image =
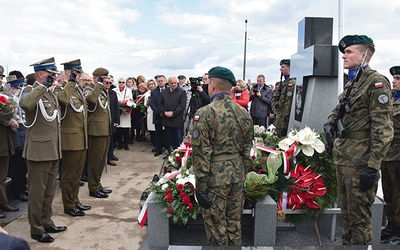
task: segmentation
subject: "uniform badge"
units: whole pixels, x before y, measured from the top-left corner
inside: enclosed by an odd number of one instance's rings
[[[192,137],[193,139],[197,139],[199,136],[199,130],[195,128],[192,132]]]
[[[385,94],[382,94],[378,96],[378,102],[381,104],[386,104],[389,100],[389,96]]]
[[[199,121],[200,118],[197,114],[194,118],[195,121]]]
[[[290,96],[288,97],[292,96],[293,92],[292,94],[292,91],[288,91],[287,94],[287,96]]]
[[[375,88],[382,88],[383,87],[383,83],[381,82],[377,82],[379,83],[375,83]]]

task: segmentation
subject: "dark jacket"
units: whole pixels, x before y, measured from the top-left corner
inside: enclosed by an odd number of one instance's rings
[[[162,124],[162,119],[160,116],[160,111],[158,107],[158,105],[161,93],[159,87],[156,87],[155,89],[151,91],[150,101],[150,105],[153,111],[153,124]]]
[[[111,121],[111,125],[112,133],[116,133],[116,128],[114,125],[114,123],[120,124],[120,114],[118,101],[116,92],[109,89],[108,94],[109,92],[110,104]]]
[[[186,92],[181,88],[177,87],[177,88],[173,90],[167,87],[161,94],[158,105],[159,110],[162,115],[162,122],[163,126],[178,128],[183,127],[183,114],[185,109],[186,103]],[[173,111],[173,117],[165,117],[163,113],[167,111]]]
[[[267,117],[271,111],[271,104],[272,100],[273,92],[268,86],[264,84],[262,87],[261,92],[261,96],[259,97],[255,95],[251,95],[250,98],[251,102],[250,113],[251,116],[260,117]],[[258,89],[258,85],[257,84],[252,87],[252,91]]]

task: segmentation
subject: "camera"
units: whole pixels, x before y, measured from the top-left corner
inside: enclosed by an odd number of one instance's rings
[[[202,77],[189,77],[189,79],[191,86],[192,89],[197,89],[197,86],[201,86]]]

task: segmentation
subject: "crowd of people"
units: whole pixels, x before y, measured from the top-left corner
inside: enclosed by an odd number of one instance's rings
[[[56,226],[52,219],[52,203],[55,192],[57,175],[59,175],[64,213],[73,217],[82,216],[92,207],[80,203],[79,190],[83,182],[87,182],[89,196],[102,199],[109,197],[113,190],[103,187],[101,180],[101,175],[106,164],[116,166],[119,159],[114,154],[115,150],[125,150],[150,138],[154,157],[170,153],[186,140],[191,140],[193,148],[192,160],[196,177],[196,196],[203,212],[208,243],[212,245],[241,245],[240,218],[244,200],[243,195],[244,170],[251,166],[249,151],[252,146],[254,125],[267,126],[274,124],[278,135],[282,137],[287,135],[296,79],[290,76],[290,59],[280,60],[280,80],[274,86],[265,84],[265,75],[259,74],[256,83],[252,84],[236,79],[229,69],[215,66],[201,77],[187,79],[184,75],[166,77],[162,74],[146,81],[144,76],[120,78],[114,84],[114,78],[106,68],[99,67],[90,74],[84,72],[79,59],[62,63],[64,71],[58,72],[54,58],[48,58],[32,64],[34,73],[24,77],[20,71],[11,71],[0,89],[3,104],[15,105],[11,116],[0,108],[0,210],[11,212],[20,209],[8,203],[5,188],[7,174],[12,178],[12,193],[16,199],[27,201],[31,238],[43,243],[55,241],[51,234],[65,231],[67,226]],[[371,206],[376,194],[379,175],[381,169],[388,224],[382,231],[382,244],[390,244],[400,240],[400,166],[399,161],[400,125],[398,120],[400,91],[400,66],[392,67],[394,99],[388,79],[370,68],[368,64],[374,53],[375,47],[370,37],[354,35],[342,38],[338,48],[343,54],[344,68],[349,70],[349,81],[339,99],[339,104],[333,111],[324,127],[329,142],[333,145],[333,158],[336,163],[342,215],[344,221],[343,244],[372,244]],[[4,68],[0,66],[0,80],[3,84]],[[0,213],[0,218],[5,218],[6,214]]]

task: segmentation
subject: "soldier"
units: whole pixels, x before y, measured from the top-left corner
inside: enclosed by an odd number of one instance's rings
[[[87,103],[83,93],[83,90],[78,83],[77,77],[83,72],[81,65],[80,59],[71,61],[60,64],[64,66],[64,72],[68,80],[55,87],[54,92],[57,97],[61,107],[61,145],[63,157],[61,171],[61,180],[62,200],[64,208],[64,213],[73,216],[83,216],[86,214],[83,211],[91,209],[91,207],[81,204],[78,196],[80,185],[80,181],[85,162],[88,145],[87,120]]]
[[[395,93],[393,103],[393,122],[394,136],[389,149],[381,165],[382,183],[384,198],[386,204],[385,208],[388,224],[381,232],[381,244],[397,244],[400,240],[400,99],[400,66],[395,66],[390,68],[390,72],[393,77],[393,90]]]
[[[56,226],[51,218],[53,214],[51,207],[55,192],[56,186],[56,176],[58,168],[58,162],[61,158],[61,146],[59,106],[57,98],[50,89],[58,72],[53,57],[33,64],[36,77],[36,82],[31,86],[29,85],[22,91],[19,103],[21,108],[25,109],[26,119],[26,138],[23,152],[23,156],[26,160],[28,169],[28,190],[29,194],[28,203],[28,219],[30,224],[31,238],[43,243],[49,243],[55,240],[47,233],[58,233],[67,230],[66,226]]]
[[[340,40],[338,48],[343,54],[344,68],[349,70],[350,81],[346,84],[344,92],[339,95],[339,104],[335,107],[323,128],[327,132],[327,138],[332,136],[338,128],[338,138],[334,141],[333,150],[334,161],[337,166],[337,177],[343,225],[342,245],[355,245],[372,244],[371,206],[376,194],[381,163],[390,146],[390,142],[393,136],[392,117],[392,105],[390,85],[388,79],[371,68],[368,64],[375,51],[373,40],[365,35],[347,35]]]
[[[89,115],[88,121],[89,127],[88,133],[89,137],[88,160],[88,181],[89,195],[98,198],[108,198],[108,193],[112,193],[112,190],[103,188],[100,182],[104,166],[105,166],[111,133],[111,120],[109,96],[102,81],[109,86],[112,84],[111,79],[106,79],[109,72],[106,68],[97,68],[92,73],[95,84],[91,84],[90,86],[85,88],[84,92],[87,99]]]
[[[290,59],[281,59],[280,64],[281,78],[279,86],[274,92],[272,99],[272,108],[275,116],[269,118],[276,120],[274,122],[274,124],[278,135],[282,137],[286,136],[288,128],[291,110],[294,90],[296,79],[294,78],[290,78]]]
[[[234,75],[229,69],[222,67],[214,67],[208,71],[210,82],[208,87],[211,103],[199,109],[196,113],[193,120],[192,141],[192,161],[196,178],[196,197],[202,209],[208,245],[233,246],[241,246],[241,219],[244,201],[244,191],[245,170],[253,164],[250,155],[250,150],[252,146],[253,134],[253,122],[248,112],[233,101],[229,93],[232,86],[236,86],[236,81]]]

